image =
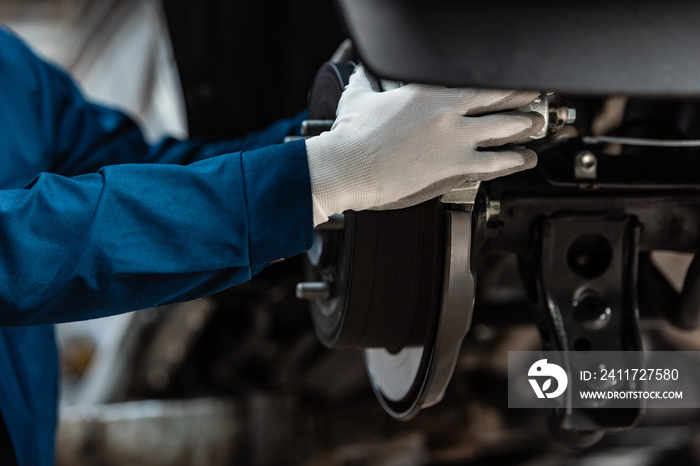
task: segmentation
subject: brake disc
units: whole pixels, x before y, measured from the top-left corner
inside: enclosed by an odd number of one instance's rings
[[[472,213],[441,202],[435,199],[410,208],[388,211],[347,212],[317,229],[314,244],[307,254],[306,275],[309,282],[299,284],[297,292],[300,297],[310,298],[313,322],[317,336],[328,348],[361,348],[374,392],[387,413],[398,419],[410,419],[422,408],[439,402],[453,373],[461,343],[470,323],[474,293],[474,280],[470,269],[471,225]],[[354,64],[328,62],[319,70],[309,96],[309,119],[301,128],[307,136],[330,127],[342,92],[354,68]]]
[[[462,341],[470,325],[474,294],[474,280],[470,270],[471,212],[444,211],[446,240],[444,246],[445,259],[442,286],[435,288],[441,292],[439,313],[430,312],[426,336],[420,346],[406,346],[394,354],[383,348],[368,348],[364,350],[365,361],[375,393],[385,410],[395,417],[408,419],[416,414],[420,408],[432,406],[441,400],[453,373]]]

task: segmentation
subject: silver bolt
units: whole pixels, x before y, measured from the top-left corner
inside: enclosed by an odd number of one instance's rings
[[[567,113],[566,124],[569,125],[574,124],[576,120],[577,115],[576,110],[575,108],[567,108]]]
[[[302,282],[297,284],[296,289],[296,297],[299,299],[328,299],[330,296],[330,285],[325,282]]]
[[[598,161],[596,156],[591,151],[582,151],[575,157],[575,178],[580,179],[595,179],[597,176],[597,165]]]
[[[587,171],[591,171],[595,169],[597,165],[597,158],[591,153],[586,153],[581,156],[580,162],[581,168]]]
[[[309,138],[311,136],[286,136],[283,140],[284,143],[287,143],[301,140],[305,140]]]
[[[319,135],[323,132],[330,130],[335,120],[314,120],[310,119],[302,121],[300,131],[302,136],[314,136]]]

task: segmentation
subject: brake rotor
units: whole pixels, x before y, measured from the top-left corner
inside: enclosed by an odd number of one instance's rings
[[[318,226],[313,246],[307,254],[306,275],[309,280],[321,285],[327,291],[326,295],[311,299],[311,311],[316,334],[327,348],[363,348],[366,367],[375,393],[386,412],[398,419],[410,419],[422,408],[439,402],[453,373],[461,342],[469,326],[473,304],[474,282],[470,267],[471,212],[447,210],[437,199],[410,208],[388,211],[346,212],[327,226]],[[340,96],[354,68],[354,64],[328,62],[319,70],[309,96],[309,127],[318,127],[318,122],[333,121]]]
[[[440,306],[435,319],[431,317],[426,337],[421,346],[406,346],[395,355],[382,348],[369,348],[364,350],[365,363],[377,396],[384,409],[395,417],[409,419],[416,414],[420,408],[432,406],[442,400],[446,388],[453,374],[462,341],[470,325],[474,298],[474,279],[470,268],[471,212],[446,211],[444,215],[446,239],[444,246],[445,259],[442,286],[436,288],[440,293]]]

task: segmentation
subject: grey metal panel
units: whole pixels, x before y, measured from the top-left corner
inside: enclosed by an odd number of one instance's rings
[[[356,0],[337,0],[360,56],[370,70],[382,78],[457,86],[550,90],[569,93],[700,96],[700,2],[693,0],[654,1],[640,0],[553,2],[454,1]]]

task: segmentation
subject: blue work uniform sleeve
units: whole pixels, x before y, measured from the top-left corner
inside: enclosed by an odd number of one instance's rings
[[[0,175],[0,186],[16,188],[0,190],[0,326],[29,325],[88,319],[209,295],[243,281],[275,259],[292,256],[310,247],[313,235],[309,178],[304,141],[260,147],[283,138],[297,122],[293,119],[241,140],[215,142],[166,140],[152,147],[145,143],[138,128],[124,114],[85,101],[66,74],[36,58],[12,36],[2,31],[0,106],[7,143],[0,155],[0,160],[15,168]],[[31,183],[18,185],[12,180],[25,178]]]
[[[27,325],[87,319],[205,296],[247,280],[270,261],[295,255],[311,247],[313,229],[310,200],[310,189],[304,142],[300,141],[252,151],[222,155],[187,166],[154,164],[106,166],[97,173],[70,178],[52,174],[41,174],[24,189],[0,191],[0,325]]]

